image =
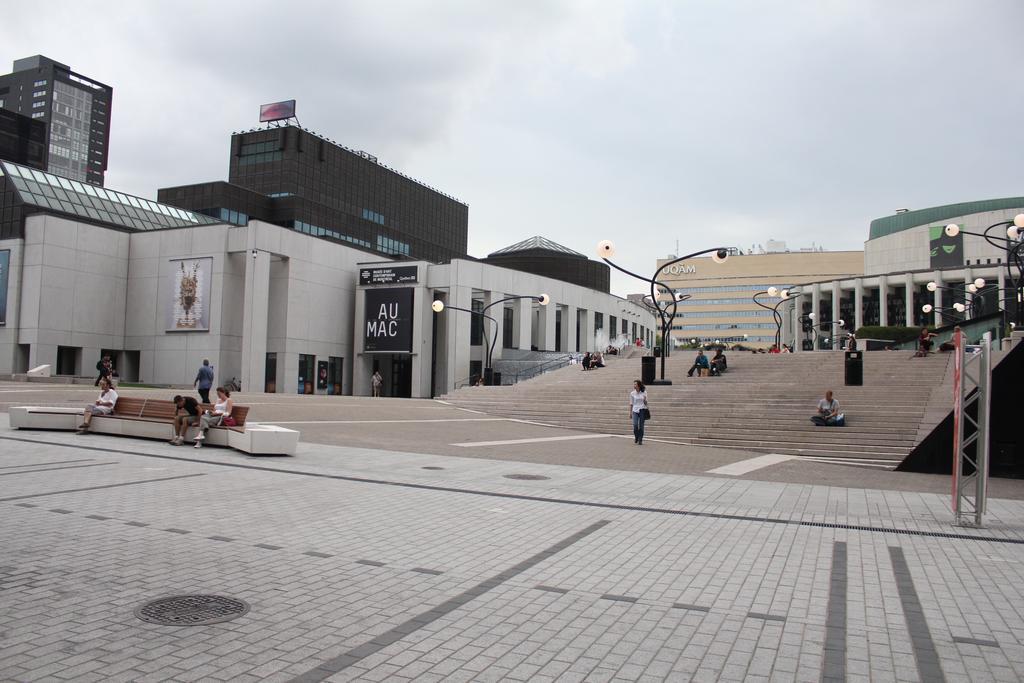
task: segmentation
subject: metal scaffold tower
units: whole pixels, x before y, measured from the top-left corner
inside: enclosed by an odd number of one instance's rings
[[[952,500],[956,526],[982,527],[986,510],[989,469],[989,424],[991,397],[991,333],[985,333],[980,345],[980,351],[967,354],[964,334],[958,327],[954,333],[954,451]]]

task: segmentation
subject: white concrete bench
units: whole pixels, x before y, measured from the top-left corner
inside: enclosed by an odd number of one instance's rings
[[[297,449],[299,431],[276,426],[256,423],[247,423],[242,427],[215,427],[208,430],[204,445],[229,447],[253,455],[294,455]],[[18,406],[9,408],[10,428],[74,431],[81,422],[84,410],[79,408]],[[173,435],[173,424],[167,420],[98,415],[93,417],[89,432],[113,435],[152,439],[169,440]],[[190,427],[187,435],[192,438],[197,432],[199,427]]]

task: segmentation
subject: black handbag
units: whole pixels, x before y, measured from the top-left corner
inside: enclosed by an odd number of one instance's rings
[[[649,409],[647,408],[642,408],[641,410],[641,414],[642,418],[646,421],[651,419],[651,414]]]

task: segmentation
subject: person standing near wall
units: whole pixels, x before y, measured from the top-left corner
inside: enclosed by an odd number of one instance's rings
[[[203,363],[198,372],[194,384],[204,404],[209,404],[209,392],[213,385],[214,375],[214,370],[210,363],[209,359],[204,359]]]
[[[383,383],[383,378],[379,370],[375,370],[371,378],[372,394],[373,397],[380,397]]]
[[[96,368],[98,372],[98,376],[94,382],[94,386],[98,386],[103,379],[109,379],[111,372],[111,362],[109,356],[104,356],[96,363]]]

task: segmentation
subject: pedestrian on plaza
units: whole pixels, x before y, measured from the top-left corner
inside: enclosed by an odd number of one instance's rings
[[[833,398],[833,392],[829,390],[825,392],[825,398],[819,401],[817,414],[810,418],[813,423],[817,426],[844,426],[845,422],[844,414],[839,412],[840,409],[839,402]]]
[[[213,385],[214,375],[214,370],[210,363],[209,359],[204,359],[195,379],[194,384],[204,404],[210,404],[209,391]]]
[[[634,380],[633,389],[629,394],[630,402],[630,414],[634,436],[634,441],[636,445],[643,445],[644,427],[646,420],[650,418],[650,414],[648,401],[648,397],[644,384],[639,380]]]
[[[200,419],[199,412],[199,404],[197,400],[191,396],[185,397],[177,394],[173,399],[175,404],[174,427],[174,435],[169,444],[179,446],[183,444],[187,431],[188,427],[199,424]]]
[[[199,418],[200,429],[194,440],[194,448],[200,448],[207,432],[210,427],[223,425],[228,426],[235,426],[231,415],[233,408],[233,401],[230,397],[230,391],[222,387],[216,387],[217,400],[212,410],[205,411]]]
[[[98,376],[94,382],[94,386],[99,386],[101,380],[110,377],[112,367],[109,355],[105,355],[99,360],[96,365]]]
[[[78,427],[78,433],[83,434],[88,433],[93,415],[110,415],[114,410],[118,397],[116,392],[112,387],[109,379],[105,378],[100,381],[100,386],[101,392],[99,397],[93,404],[86,406],[83,417],[83,421]]]
[[[381,397],[383,378],[378,368],[374,372],[371,378],[372,397]]]

